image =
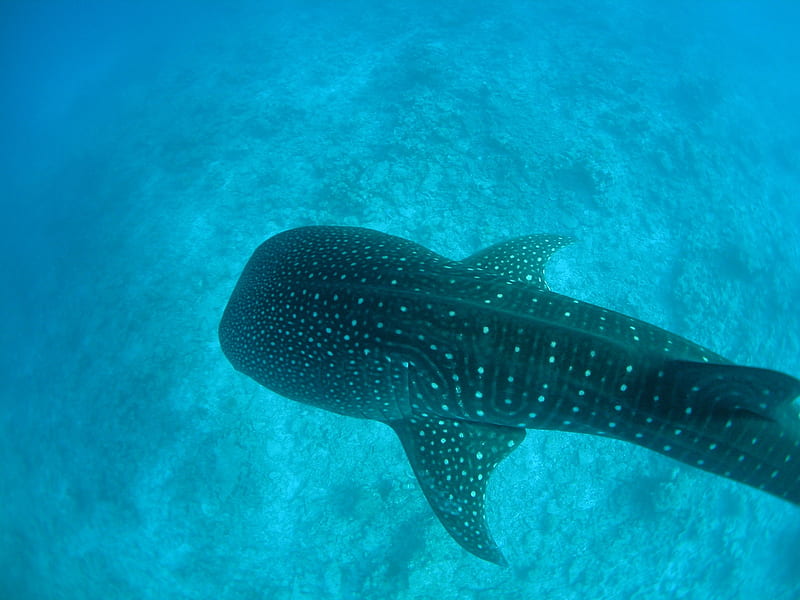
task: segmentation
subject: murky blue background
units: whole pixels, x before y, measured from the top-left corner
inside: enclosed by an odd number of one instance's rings
[[[258,243],[281,230],[305,224],[356,224],[402,235],[456,258],[511,236],[540,232],[572,234],[580,240],[553,259],[548,276],[555,290],[634,315],[709,346],[734,360],[800,375],[800,48],[797,3],[745,1],[354,2],[28,2],[7,0],[0,7],[0,596],[5,599],[348,599],[657,598],[793,600],[800,596],[800,508],[619,442],[553,432],[530,432],[523,446],[498,468],[488,494],[490,524],[512,566],[505,570],[477,560],[455,544],[431,514],[393,433],[381,424],[346,419],[277,397],[233,370],[219,350],[215,327],[241,268]]]

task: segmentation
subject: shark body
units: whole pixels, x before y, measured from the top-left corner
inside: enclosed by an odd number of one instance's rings
[[[452,261],[410,241],[368,229],[344,227],[306,227],[283,232],[263,243],[248,261],[225,310],[218,330],[222,349],[235,368],[282,396],[344,415],[389,423],[400,439],[426,498],[451,536],[468,551],[485,560],[504,565],[504,558],[488,530],[484,510],[485,487],[495,466],[522,442],[526,429],[552,429],[606,436],[635,443],[680,461],[763,490],[800,505],[800,381],[783,373],[735,365],[705,348],[642,321],[549,291],[544,279],[543,267],[552,253],[572,241],[560,236],[532,235],[495,245],[461,261]]]

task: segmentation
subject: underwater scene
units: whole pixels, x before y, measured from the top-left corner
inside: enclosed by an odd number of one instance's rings
[[[0,599],[440,600],[583,599],[795,600],[800,597],[800,399],[800,78],[799,4],[788,1],[545,0],[408,2],[7,0],[0,5],[0,407]],[[556,386],[606,401],[607,414],[546,403]]]

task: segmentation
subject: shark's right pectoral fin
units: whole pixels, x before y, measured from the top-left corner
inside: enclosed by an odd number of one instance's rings
[[[576,241],[572,237],[566,236],[534,234],[515,238],[486,248],[461,261],[462,265],[473,268],[478,268],[505,277],[527,283],[541,290],[549,290],[544,275],[544,267],[554,252]]]
[[[489,532],[485,517],[484,502],[487,482],[494,468],[521,443],[525,436],[525,430],[487,424],[480,424],[437,417],[412,417],[390,423],[400,439],[424,493],[439,519],[453,538],[464,548],[478,557],[503,566],[507,563]]]

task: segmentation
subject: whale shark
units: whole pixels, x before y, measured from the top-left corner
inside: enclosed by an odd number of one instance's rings
[[[545,281],[544,268],[552,253],[574,241],[569,236],[529,235],[494,245],[462,260],[451,260],[411,241],[365,228],[313,226],[284,231],[261,244],[247,262],[222,315],[218,333],[222,351],[234,368],[281,396],[340,414],[387,423],[397,434],[423,492],[438,519],[457,543],[477,557],[501,565],[507,564],[485,521],[485,493],[492,470],[522,442],[528,429],[562,430],[628,441],[692,466],[751,486],[800,505],[800,380],[777,371],[737,365],[704,347],[643,321],[553,292]]]

